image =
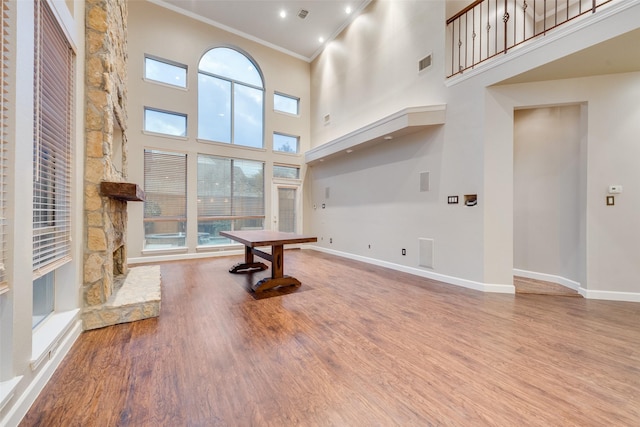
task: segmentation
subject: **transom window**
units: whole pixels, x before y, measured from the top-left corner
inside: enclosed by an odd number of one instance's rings
[[[273,168],[273,178],[300,179],[300,169],[294,166],[274,165]]]
[[[162,83],[183,88],[186,88],[187,66],[166,60],[145,56],[145,79],[151,80]]]
[[[274,93],[274,111],[282,112],[294,115],[299,115],[299,98],[291,96],[278,93]]]
[[[246,55],[232,48],[222,47],[212,49],[205,53],[199,62],[198,85],[198,138],[207,140],[256,148],[263,148],[264,87],[262,76],[258,66]]]
[[[295,136],[274,132],[273,137],[273,150],[278,152],[293,153],[299,153],[299,137]]]
[[[187,130],[187,116],[183,114],[149,108],[144,108],[144,129],[146,132],[150,132],[182,137],[186,136]]]

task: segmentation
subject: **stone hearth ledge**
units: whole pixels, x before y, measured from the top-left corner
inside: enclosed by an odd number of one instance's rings
[[[88,330],[155,317],[159,316],[161,301],[161,283],[160,266],[141,266],[129,268],[123,284],[104,304],[85,308],[82,315],[84,329]]]

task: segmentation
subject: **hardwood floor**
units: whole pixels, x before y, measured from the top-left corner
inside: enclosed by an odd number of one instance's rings
[[[531,294],[546,295],[559,296],[578,297],[582,297],[576,290],[551,282],[528,278],[518,276],[514,276],[514,285],[516,290],[516,294]]]
[[[269,274],[269,270],[248,276],[228,274],[228,268],[243,258],[233,257],[162,263],[162,305],[160,318],[84,332],[22,422],[22,426],[424,426],[429,425],[464,426],[640,426],[640,304],[526,295],[485,294],[308,250],[286,252],[285,272],[301,280],[303,287],[287,295],[255,300],[247,290],[252,283]]]

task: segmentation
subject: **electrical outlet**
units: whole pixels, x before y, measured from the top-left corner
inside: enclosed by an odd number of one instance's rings
[[[330,238],[329,241],[330,244],[332,244],[332,238]]]
[[[609,194],[618,194],[622,193],[623,188],[622,185],[610,185],[608,190]]]

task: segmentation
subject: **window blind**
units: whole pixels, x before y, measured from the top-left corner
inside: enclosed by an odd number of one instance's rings
[[[73,70],[74,54],[64,34],[46,1],[36,1],[35,14],[34,136],[33,203],[33,265],[35,277],[39,277],[51,271],[70,260],[71,202],[71,147],[74,74]]]
[[[187,159],[186,154],[164,152],[153,150],[144,150],[144,185],[145,197],[144,216],[145,220],[153,218],[155,220],[179,220],[186,221],[186,175]]]
[[[8,114],[9,102],[8,98],[9,84],[8,80],[10,59],[9,54],[10,18],[10,1],[1,0],[0,5],[1,18],[0,25],[0,53],[2,56],[2,63],[0,73],[0,294],[7,286],[5,267],[6,259],[7,229],[6,225],[7,173],[8,127]]]

